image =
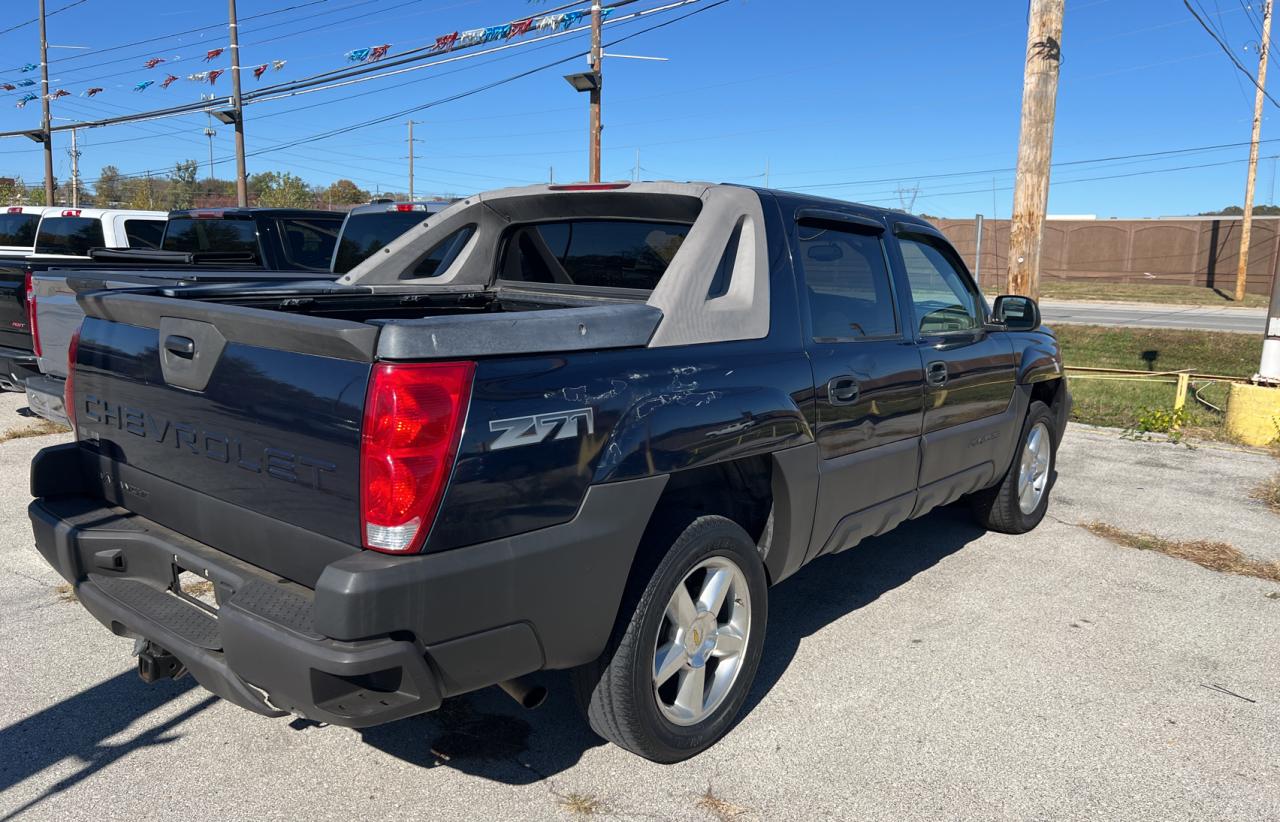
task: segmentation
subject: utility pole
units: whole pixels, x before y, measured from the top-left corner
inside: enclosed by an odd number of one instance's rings
[[[1265,0],[1262,25],[1262,40],[1260,48],[1255,102],[1241,233],[1241,244],[1238,259],[1235,300],[1240,303],[1245,297],[1251,237],[1253,202],[1255,190],[1258,153],[1265,95],[1265,90],[1273,0]]]
[[[1037,298],[1039,294],[1040,262],[1042,239],[1048,195],[1063,23],[1064,0],[1030,0],[1029,18],[1022,104],[1019,148],[1010,231],[1007,291],[1011,293]]]
[[[78,130],[74,128],[71,131],[71,148],[69,153],[71,161],[71,192],[72,208],[79,208],[79,187],[80,183],[79,168],[79,162],[80,152],[78,149]]]
[[[640,162],[640,149],[637,147],[635,155],[635,161],[633,173],[633,182],[639,182],[641,169]]]
[[[766,162],[764,176],[764,186],[766,189],[770,188],[771,164],[770,158],[766,157]]]
[[[248,207],[247,177],[245,155],[243,109],[241,94],[241,83],[236,0],[229,0],[229,29],[232,64],[232,104],[233,110],[237,176],[236,183],[238,206]]]
[[[409,146],[408,161],[408,198],[411,202],[415,200],[415,183],[414,176],[415,146],[414,129],[415,121],[410,119],[407,123],[408,127],[408,142]]]
[[[591,32],[592,42],[590,54],[590,71],[595,74],[596,82],[590,92],[590,117],[589,182],[598,183],[601,179],[601,139],[602,125],[601,104],[603,79],[602,72],[602,12],[599,0],[593,0],[591,8]]]
[[[48,59],[47,55],[48,47],[46,25],[45,0],[39,0],[38,14],[39,18],[41,73],[42,81],[42,129],[45,175],[45,205],[54,205],[54,177],[51,132],[51,119],[49,89]]]

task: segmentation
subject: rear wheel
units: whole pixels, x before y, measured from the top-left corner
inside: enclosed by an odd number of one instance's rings
[[[1047,510],[1056,458],[1056,446],[1052,433],[1054,417],[1047,405],[1033,400],[1028,411],[1015,455],[1006,475],[998,485],[973,495],[971,501],[974,515],[985,528],[1005,533],[1018,534],[1030,531],[1040,523]]]
[[[600,660],[575,672],[575,683],[590,726],[601,736],[641,756],[659,762],[675,762],[698,754],[725,734],[743,705],[761,657],[767,613],[766,579],[756,546],[739,525],[722,517],[703,516],[681,531],[649,579],[638,581],[626,603],[613,637]]]

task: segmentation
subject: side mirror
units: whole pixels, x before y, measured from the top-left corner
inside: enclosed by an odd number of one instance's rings
[[[1036,302],[1029,297],[1017,295],[1004,295],[996,298],[993,308],[993,321],[1007,330],[1014,331],[1030,331],[1039,328],[1042,321],[1040,311]]]

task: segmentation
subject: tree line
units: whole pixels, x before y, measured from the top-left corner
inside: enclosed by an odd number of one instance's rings
[[[176,163],[169,175],[123,175],[114,164],[103,167],[92,187],[80,182],[78,202],[81,206],[159,210],[235,206],[237,202],[235,181],[211,177],[200,178],[198,161],[189,160]],[[297,175],[288,172],[268,171],[249,176],[247,181],[251,206],[313,208],[344,210],[371,200],[374,195],[348,179],[340,179],[326,186],[313,186]],[[0,205],[46,205],[43,185],[29,186],[19,177],[0,177]],[[64,179],[55,184],[55,205],[68,205],[73,201],[72,182]],[[404,192],[382,192],[375,196],[393,199],[408,199]]]

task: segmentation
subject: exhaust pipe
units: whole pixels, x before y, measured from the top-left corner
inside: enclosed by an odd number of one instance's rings
[[[524,676],[496,683],[502,690],[525,709],[535,709],[544,703],[548,695],[548,691],[546,687],[532,682]]]

